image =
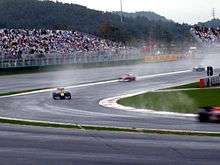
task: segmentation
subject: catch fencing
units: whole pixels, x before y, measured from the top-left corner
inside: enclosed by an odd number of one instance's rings
[[[143,61],[144,57],[144,55],[137,52],[139,51],[136,50],[123,50],[125,51],[115,52],[95,52],[93,53],[89,52],[83,53],[77,52],[69,54],[64,55],[66,56],[61,56],[57,54],[49,55],[39,58],[28,56],[26,58],[18,59],[10,59],[4,58],[0,59],[0,68],[14,68],[29,67],[42,66],[63,65],[85,64],[106,63],[129,61],[136,61],[138,60]]]

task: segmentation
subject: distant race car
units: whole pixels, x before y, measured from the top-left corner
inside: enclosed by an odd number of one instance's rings
[[[130,74],[125,74],[125,75],[119,78],[119,81],[123,82],[127,82],[136,81],[136,77],[134,75]]]
[[[202,72],[206,71],[206,68],[203,66],[198,66],[193,68],[193,72]]]
[[[70,100],[71,98],[71,93],[67,91],[66,92],[64,88],[56,88],[58,89],[54,92],[52,94],[54,100],[59,100],[57,99],[62,100]]]
[[[203,107],[199,109],[198,116],[198,120],[201,122],[220,122],[220,107]]]

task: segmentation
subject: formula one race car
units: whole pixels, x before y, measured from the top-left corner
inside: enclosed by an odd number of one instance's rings
[[[125,75],[119,78],[119,81],[123,82],[127,82],[136,81],[136,77],[134,75],[130,74],[125,74]]]
[[[64,88],[57,88],[57,91],[53,92],[53,94],[52,95],[54,100],[59,100],[57,99],[64,100],[70,100],[71,98],[71,93],[67,91],[66,92]]]
[[[199,66],[193,68],[193,72],[202,72],[206,71],[206,68],[202,66],[199,65]]]
[[[200,107],[198,114],[198,118],[200,122],[220,122],[220,107],[202,107],[201,109]]]

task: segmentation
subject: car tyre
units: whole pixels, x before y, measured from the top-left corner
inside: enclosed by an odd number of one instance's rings
[[[209,118],[207,114],[201,113],[200,113],[198,117],[199,122],[208,122]]]
[[[66,93],[65,95],[65,99],[70,100],[71,100],[71,94],[70,93]]]
[[[56,100],[57,100],[57,96],[56,93],[51,94],[53,95],[53,99]]]

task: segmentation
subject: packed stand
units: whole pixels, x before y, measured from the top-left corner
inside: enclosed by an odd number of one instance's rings
[[[74,31],[52,30],[41,30],[43,29],[38,30],[34,29],[35,30],[15,29],[0,29],[0,52],[1,58],[11,59],[32,58],[48,57],[53,56],[51,57],[57,56],[61,57],[66,56],[71,56],[73,53],[81,55],[87,55],[91,53],[105,51],[115,51],[119,49],[123,48],[122,44],[113,42],[109,40],[102,39],[95,36],[88,35],[80,32]]]
[[[193,26],[195,27],[191,29],[191,32],[195,35],[197,39],[205,43],[214,44],[220,42],[220,29],[218,28],[214,29],[216,28],[210,28],[197,26]]]

